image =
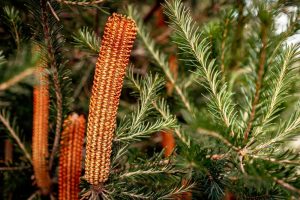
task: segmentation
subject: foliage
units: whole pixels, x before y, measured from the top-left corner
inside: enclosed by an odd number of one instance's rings
[[[71,110],[87,115],[91,90],[93,70],[101,44],[101,38],[107,15],[125,8],[124,12],[136,21],[138,37],[133,51],[122,91],[114,137],[109,180],[98,186],[90,185],[81,177],[81,199],[181,199],[190,195],[195,199],[294,199],[300,198],[299,151],[289,145],[300,135],[300,101],[299,97],[300,49],[299,42],[293,45],[288,42],[291,37],[299,37],[299,9],[293,0],[287,4],[280,1],[193,1],[167,0],[160,6],[161,1],[149,1],[145,2],[129,1],[43,0],[26,2],[26,9],[21,1],[0,3],[3,12],[0,23],[1,35],[11,46],[0,44],[0,108],[0,130],[6,134],[0,136],[1,148],[7,138],[14,144],[13,161],[8,163],[1,154],[10,150],[0,148],[0,192],[4,199],[48,199],[39,195],[37,186],[30,184],[32,172],[30,149],[32,126],[32,90],[35,82],[31,74],[41,58],[46,65],[50,76],[51,106],[49,149],[50,173],[53,180],[51,198],[57,197],[57,166],[59,143],[62,121]],[[172,132],[176,140],[176,147],[171,157],[164,157],[161,142],[160,131]],[[283,14],[289,21],[286,28],[279,32],[276,23]],[[178,64],[176,73],[172,67],[170,57],[176,57]],[[168,94],[169,84],[175,90]],[[36,45],[41,53],[37,56]],[[19,196],[11,191],[21,192]]]

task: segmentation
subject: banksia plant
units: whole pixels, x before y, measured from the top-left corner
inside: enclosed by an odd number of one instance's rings
[[[75,199],[79,199],[78,196],[80,191],[79,187],[81,172],[82,153],[83,147],[85,128],[85,119],[83,115],[79,115],[73,112],[64,122],[64,129],[61,136],[61,144],[59,160],[59,199],[62,200],[70,199],[74,200]]]
[[[51,179],[49,173],[47,160],[48,156],[48,128],[49,106],[49,95],[48,78],[46,74],[46,69],[43,67],[38,67],[35,73],[37,79],[37,83],[34,88],[33,126],[32,149],[32,155],[34,174],[37,185],[41,190],[42,194],[48,194],[50,191],[51,183]]]
[[[85,166],[85,178],[90,184],[95,185],[106,181],[109,175],[110,161],[110,157],[112,149],[112,142],[114,134],[114,130],[116,123],[116,118],[117,110],[125,73],[129,60],[130,53],[136,36],[136,26],[134,21],[118,14],[113,14],[107,21],[100,51],[96,67],[92,91],[92,95],[90,101],[88,122],[87,131],[87,140]]]

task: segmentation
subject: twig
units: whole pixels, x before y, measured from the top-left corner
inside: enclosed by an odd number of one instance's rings
[[[246,18],[243,13],[244,11],[245,4],[243,0],[237,0],[236,3],[237,3],[238,11],[237,25],[235,30],[234,37],[233,36],[234,40],[233,43],[231,47],[231,55],[233,55],[232,59],[230,60],[229,67],[232,68],[232,69],[237,67],[237,61],[239,61],[241,57],[241,52],[237,50],[239,50],[242,44],[243,33],[244,29],[245,23]]]
[[[5,90],[16,84],[28,76],[32,74],[33,74],[34,70],[34,68],[29,68],[25,70],[12,78],[5,82],[0,84],[0,91],[3,90]]]
[[[288,190],[292,191],[293,192],[298,193],[300,196],[300,189],[295,188],[295,187],[287,183],[282,180],[275,178],[273,178],[275,182]]]
[[[225,24],[225,28],[222,36],[221,51],[221,69],[223,81],[225,81],[225,48],[226,40],[228,32],[228,30],[229,18],[226,18]]]
[[[57,14],[51,5],[49,1],[47,1],[47,4],[51,12],[58,22],[59,20],[60,22],[60,20]]]
[[[31,195],[30,196],[27,200],[34,200],[36,196],[40,195],[39,194],[39,191],[36,191]]]
[[[83,87],[87,81],[91,73],[94,68],[95,67],[92,66],[88,67],[88,68],[82,78],[75,90],[73,95],[73,99],[76,99],[79,95]]]
[[[23,152],[25,156],[30,162],[32,165],[32,160],[30,155],[28,151],[26,149],[24,145],[21,141],[17,134],[16,133],[11,126],[8,120],[6,119],[5,118],[1,112],[0,116],[0,120],[8,130],[12,137],[13,137],[17,144]]]
[[[249,156],[254,158],[263,160],[268,161],[279,164],[288,164],[295,165],[299,165],[299,160],[294,160],[296,161],[290,160],[277,160],[273,158],[266,158],[255,155],[250,154],[246,154]]]
[[[154,5],[146,15],[143,20],[145,22],[149,21],[150,20],[152,15],[160,8],[160,4],[163,3],[163,0],[156,0],[156,3]]]
[[[0,167],[0,171],[16,171],[30,168],[30,166],[25,166],[27,167]]]
[[[100,0],[84,1],[80,2],[76,1],[70,1],[66,0],[68,1],[62,0],[55,0],[60,3],[72,5],[85,6],[98,4],[103,2],[106,0]]]
[[[189,147],[190,146],[190,142],[189,138],[186,138],[181,132],[180,134],[180,130],[179,128],[175,128],[174,131],[178,138],[183,142]],[[156,102],[153,101],[152,104],[157,111],[161,114],[164,119],[167,119],[168,118],[165,112],[164,112],[160,109],[158,107],[156,103]]]
[[[256,82],[256,86],[254,98],[253,103],[252,101],[251,111],[248,123],[247,122],[247,127],[244,133],[244,142],[247,141],[250,131],[251,131],[253,122],[255,117],[256,111],[257,106],[259,102],[260,92],[262,85],[263,78],[264,72],[264,68],[266,57],[267,38],[267,32],[266,27],[262,25],[261,32],[262,36],[262,46],[260,54],[259,64],[257,81]]]
[[[236,147],[232,144],[225,138],[218,133],[211,131],[200,128],[199,129],[198,127],[197,132],[203,135],[211,136],[212,137],[216,138],[220,140],[229,147],[238,152],[240,152],[240,149],[237,147]]]
[[[56,120],[55,137],[53,146],[49,161],[49,170],[51,170],[56,152],[58,151],[60,137],[60,133],[62,124],[62,96],[59,78],[57,67],[57,64],[54,55],[54,50],[51,42],[50,29],[48,25],[49,21],[47,14],[48,13],[47,11],[46,0],[41,0],[40,3],[41,3],[42,15],[42,24],[45,37],[45,42],[47,46],[47,48],[49,59],[49,64],[51,68],[53,74],[52,79],[53,79],[54,87],[56,98],[56,103],[57,109]]]
[[[241,154],[239,157],[240,165],[240,166],[242,173],[246,174],[244,173],[246,173],[244,168],[243,161],[243,157]]]

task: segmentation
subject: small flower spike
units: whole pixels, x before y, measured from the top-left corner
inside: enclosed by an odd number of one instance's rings
[[[38,67],[35,73],[36,78],[38,83],[34,86],[34,100],[33,105],[34,103],[33,112],[33,126],[32,149],[32,153],[33,165],[34,173],[37,185],[41,190],[43,195],[49,194],[51,185],[51,179],[49,173],[47,161],[48,155],[48,128],[49,106],[49,94],[48,77],[46,74],[46,69],[43,67]]]
[[[136,25],[133,20],[118,14],[113,14],[107,21],[102,42],[98,59],[96,66],[92,91],[89,109],[89,113],[87,131],[87,140],[85,166],[85,178],[91,185],[97,185],[104,182],[108,179],[110,166],[110,159],[112,148],[112,143],[116,121],[116,116],[124,77],[130,54],[136,35]]]
[[[84,139],[85,129],[86,122],[84,116],[73,113],[64,121],[64,129],[61,136],[61,143],[59,161],[59,175],[58,179],[59,183],[59,200],[66,200],[70,199],[74,200],[79,199],[79,194],[80,190],[79,187],[82,165],[82,155]]]

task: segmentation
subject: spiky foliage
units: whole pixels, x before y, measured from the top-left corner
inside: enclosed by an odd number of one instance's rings
[[[94,53],[98,53],[100,49],[100,42],[101,44],[100,38],[97,37],[95,33],[87,28],[88,27],[84,27],[77,32],[73,37],[75,45],[80,48],[84,48],[85,49],[90,50]]]
[[[270,27],[270,15],[266,6],[260,6],[258,15],[260,20],[259,24],[260,43],[261,47],[257,53],[258,59],[252,72],[248,77],[254,76],[252,84],[252,92],[246,94],[249,107],[243,117],[237,117],[237,109],[233,100],[233,95],[229,90],[225,81],[222,82],[222,76],[215,58],[211,54],[211,45],[208,39],[202,36],[197,24],[193,20],[188,9],[178,0],[170,0],[165,5],[165,11],[169,18],[171,27],[175,30],[174,40],[185,56],[185,62],[191,66],[197,67],[197,76],[201,77],[201,84],[205,87],[209,94],[208,101],[208,107],[217,124],[226,129],[220,133],[212,132],[208,132],[199,128],[199,133],[211,136],[221,141],[231,150],[229,154],[227,153],[228,149],[224,149],[224,157],[211,157],[214,159],[221,160],[226,165],[227,162],[232,162],[231,158],[235,158],[236,167],[230,167],[230,174],[248,174],[245,178],[238,179],[252,187],[250,179],[254,180],[259,177],[265,177],[263,184],[275,184],[280,187],[288,190],[295,195],[299,195],[300,190],[296,188],[300,180],[294,175],[297,173],[295,159],[297,160],[298,154],[281,145],[284,144],[296,135],[299,129],[298,118],[299,106],[296,106],[294,113],[282,123],[275,123],[284,108],[283,103],[286,99],[291,87],[291,81],[295,80],[295,70],[299,70],[299,46],[286,46],[281,43],[274,37],[274,41],[267,39]],[[218,185],[218,189],[214,185],[208,186],[212,191],[216,189],[216,193],[208,192],[208,198],[213,199],[218,199],[225,194],[223,193],[225,184]],[[275,42],[277,47],[274,52],[268,51],[267,46],[274,47]],[[223,179],[228,181],[231,179],[231,175],[225,175]],[[218,168],[219,173],[225,173],[226,169]],[[283,195],[282,190],[275,189],[279,194]],[[265,69],[267,62],[270,67]],[[283,174],[288,174],[283,180]],[[283,163],[288,164],[283,167]]]
[[[8,25],[9,25],[11,34],[13,37],[16,44],[18,51],[19,49],[21,40],[20,35],[20,24],[21,18],[20,20],[20,15],[19,11],[12,7],[5,6],[3,9],[5,15],[4,16]]]
[[[136,42],[131,55],[132,68],[126,77],[113,123],[104,120],[102,130],[111,129],[104,140],[112,150],[108,157],[110,164],[105,170],[109,172],[107,180],[101,184],[91,185],[82,177],[80,198],[85,199],[287,199],[299,199],[299,154],[288,144],[299,134],[299,45],[287,45],[287,38],[299,31],[299,11],[296,7],[297,1],[252,1],[244,0],[230,1],[218,0],[210,1],[180,0],[154,1],[104,1],[68,0],[25,1],[33,14],[28,16],[28,9],[24,9],[20,1],[0,1],[3,12],[0,23],[2,59],[0,55],[0,105],[8,111],[0,114],[1,128],[15,144],[13,163],[3,162],[0,148],[0,188],[1,197],[5,199],[35,199],[40,193],[30,179],[33,173],[30,164],[30,151],[26,145],[31,139],[27,136],[32,128],[30,121],[24,119],[31,118],[32,83],[32,77],[28,74],[36,62],[30,51],[33,37],[44,53],[49,77],[50,99],[49,136],[52,165],[50,173],[53,184],[48,198],[56,198],[59,194],[56,182],[59,170],[55,159],[59,146],[63,152],[65,146],[59,145],[61,123],[68,111],[66,106],[68,93],[75,86],[73,109],[87,114],[92,85],[93,68],[100,45],[99,35],[103,34],[105,20],[110,13],[133,3],[126,11],[135,20],[140,43]],[[108,66],[109,75],[103,78],[103,89],[96,92],[107,94],[109,100],[103,102],[98,110],[106,118],[111,118],[112,114],[108,112],[115,97],[108,90],[110,79],[119,66]],[[165,147],[171,151],[162,150],[160,132],[175,135],[176,149],[172,144]],[[65,72],[64,66],[70,67],[75,81],[69,86]],[[286,27],[279,32],[277,23],[282,21],[281,17],[290,19]],[[112,65],[110,59],[123,60],[117,55],[112,55],[105,64]],[[94,155],[103,154],[102,147],[93,149]],[[0,147],[8,137],[0,134]],[[120,46],[116,37],[113,47]],[[93,127],[100,136],[96,122]],[[11,118],[5,113],[11,113],[17,117]],[[95,171],[100,168],[95,165],[90,168]],[[54,134],[57,145],[52,146]],[[19,126],[25,134],[20,135]],[[28,24],[33,27],[29,31]],[[68,170],[64,175],[70,174]]]
[[[51,170],[53,165],[55,156],[56,156],[59,147],[60,135],[62,124],[64,116],[68,113],[69,109],[69,105],[72,100],[70,96],[70,92],[72,91],[70,79],[70,72],[65,66],[66,61],[63,56],[62,47],[64,44],[64,39],[60,33],[62,26],[59,22],[58,15],[60,11],[58,5],[55,1],[46,1],[43,0],[39,1],[34,1],[28,2],[27,6],[32,14],[36,22],[32,28],[35,41],[37,43],[44,48],[41,48],[44,53],[45,57],[44,59],[51,79],[49,79],[51,91],[50,95],[53,97],[54,101],[51,101],[51,106],[55,109],[50,114],[55,116],[55,135],[51,153],[49,160],[49,165]]]
[[[126,68],[128,64],[130,54],[136,34],[135,22],[130,19],[114,13],[107,21],[100,51],[97,63],[89,109],[89,113],[87,133],[87,153],[85,163],[86,170],[85,173],[85,179],[90,183],[94,185],[105,182],[108,178],[109,174],[111,149],[112,149],[112,142],[118,106]]]
[[[153,59],[154,63],[162,69],[167,79],[174,87],[176,92],[179,96],[183,105],[189,112],[193,114],[194,110],[193,111],[193,106],[187,97],[187,95],[183,88],[182,88],[177,84],[176,83],[176,79],[172,73],[168,61],[167,56],[159,49],[151,38],[149,33],[150,33],[148,29],[144,27],[141,16],[139,16],[137,9],[136,9],[131,5],[130,4],[127,8],[127,12],[130,17],[131,17],[136,21],[137,25],[137,31],[139,36],[142,40],[150,55]]]
[[[83,115],[79,115],[75,113],[71,114],[64,122],[64,127],[61,138],[61,143],[59,161],[59,174],[58,178],[59,182],[59,200],[70,199],[79,199],[79,194],[80,190],[79,187],[82,165],[82,158],[83,146],[85,131],[85,119]]]
[[[37,185],[41,190],[44,195],[50,193],[51,181],[48,168],[48,164],[47,160],[49,155],[48,150],[48,134],[49,130],[48,126],[49,110],[49,95],[48,74],[47,76],[44,66],[37,67],[36,75],[37,79],[37,84],[34,88],[34,102],[33,125],[32,148],[32,156],[33,166],[35,178]]]
[[[170,160],[164,160],[161,153],[153,155],[150,159],[145,157],[143,154],[135,153],[136,149],[132,144],[140,142],[150,137],[153,133],[164,130],[167,131],[176,127],[176,119],[170,114],[165,100],[159,98],[158,93],[161,89],[164,83],[157,75],[154,76],[150,75],[144,78],[134,77],[132,71],[127,74],[126,85],[133,89],[135,95],[138,95],[138,101],[131,115],[121,119],[116,130],[116,134],[113,145],[113,149],[111,157],[110,176],[106,182],[89,188],[83,184],[82,197],[88,197],[92,199],[100,196],[107,199],[130,199],[134,198],[139,199],[169,199],[173,197],[179,197],[183,193],[190,190],[193,184],[180,185],[180,176],[183,172],[179,169],[177,169],[175,163]],[[161,113],[167,113],[163,117]]]
[[[170,17],[171,23],[172,28],[176,30],[176,42],[179,48],[186,53],[185,56],[190,61],[189,65],[196,65],[198,70],[196,73],[200,76],[204,78],[203,85],[210,93],[210,105],[209,105],[211,113],[214,115],[215,119],[219,121],[219,124],[229,129],[229,131],[232,135],[234,134],[233,129],[235,125],[235,114],[234,107],[233,103],[231,99],[231,94],[227,90],[227,85],[225,84],[221,85],[221,81],[220,72],[216,67],[214,59],[210,60],[210,53],[209,42],[205,39],[201,39],[201,35],[198,27],[189,14],[188,15],[189,11],[178,1],[171,2],[167,2],[166,5],[167,10],[166,14]]]

